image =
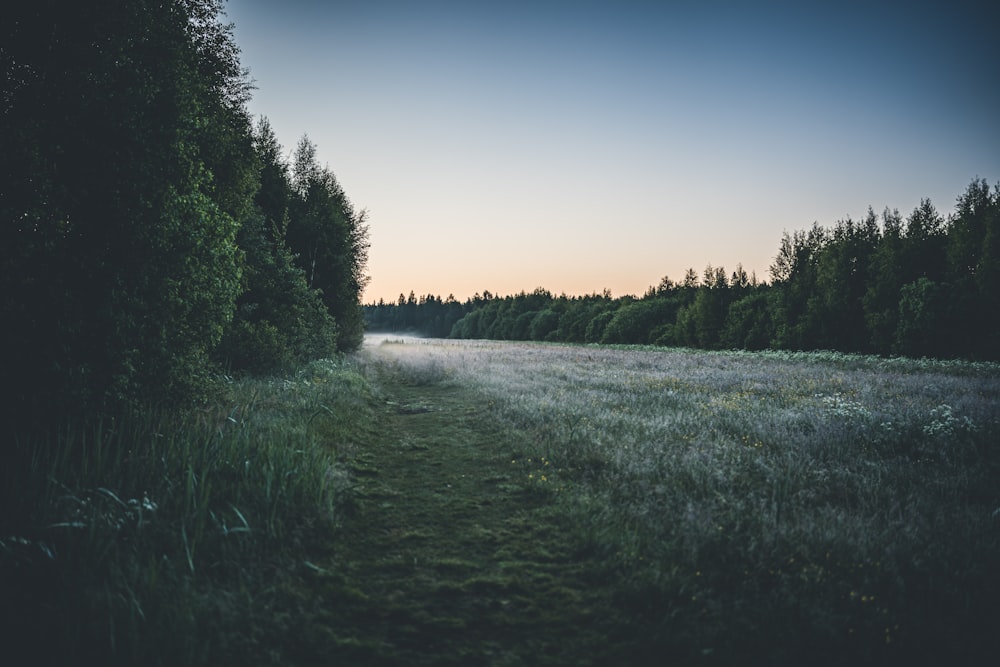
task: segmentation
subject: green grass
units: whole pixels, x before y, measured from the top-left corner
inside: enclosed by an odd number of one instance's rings
[[[317,661],[372,665],[586,665],[609,651],[606,610],[612,602],[601,565],[578,555],[575,543],[563,538],[565,516],[558,509],[556,488],[527,479],[524,466],[512,463],[504,433],[489,420],[489,402],[459,386],[377,362],[375,368],[384,399],[379,438],[354,455],[364,471],[358,478],[356,509],[322,570],[317,572],[311,598],[322,610],[322,632],[308,646]]]
[[[289,601],[302,586],[306,557],[327,541],[343,517],[340,512],[351,495],[350,474],[337,461],[337,450],[371,435],[371,400],[365,380],[345,362],[317,362],[289,379],[233,381],[221,385],[217,402],[177,417],[146,413],[87,427],[68,427],[49,441],[15,441],[3,475],[4,512],[0,538],[4,643],[14,655],[33,656],[32,664],[265,664],[270,652],[278,654],[296,621]]]
[[[668,655],[687,663],[817,664],[962,662],[988,655],[997,648],[1000,541],[1000,373],[997,366],[870,358],[826,353],[813,355],[720,353],[628,348],[425,341],[383,346],[379,352],[418,378],[424,374],[484,396],[525,481],[560,488],[553,502],[564,526],[562,536],[596,569],[605,568],[615,624],[636,630],[618,649],[635,659]]]
[[[996,651],[1000,578],[1000,374],[995,366],[830,355],[748,354],[485,342],[395,341],[338,362],[318,362],[290,378],[226,383],[213,406],[166,420],[145,413],[119,423],[73,430],[50,442],[15,442],[22,464],[4,469],[0,564],[6,645],[33,649],[39,664],[484,665],[973,664]]]

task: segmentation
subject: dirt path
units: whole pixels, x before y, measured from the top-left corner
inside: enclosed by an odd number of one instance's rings
[[[603,578],[568,542],[555,501],[558,481],[546,475],[545,462],[518,460],[517,445],[504,441],[482,417],[484,403],[459,388],[386,382],[383,390],[387,395],[375,442],[351,456],[360,494],[354,513],[346,520],[335,553],[317,570],[315,581],[326,637],[316,639],[327,647],[332,643],[345,664],[426,665],[570,665],[601,664],[614,630],[605,626],[609,603]]]

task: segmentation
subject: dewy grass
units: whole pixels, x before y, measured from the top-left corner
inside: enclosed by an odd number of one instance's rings
[[[168,420],[149,412],[87,428],[66,428],[59,439],[13,443],[21,464],[1,469],[0,582],[4,647],[39,664],[753,664],[963,664],[996,651],[1000,581],[1000,369],[990,365],[880,359],[830,354],[755,354],[509,343],[410,340],[373,347],[352,360],[316,362],[290,378],[226,382],[214,404]]]
[[[430,371],[490,396],[495,418],[510,430],[512,464],[532,461],[525,474],[564,490],[559,497],[565,512],[576,517],[570,539],[603,558],[619,579],[621,600],[637,615],[644,634],[635,641],[651,650],[730,661],[808,657],[814,662],[965,659],[995,647],[1000,551],[1000,369],[993,365],[879,359],[838,354],[724,353],[484,342],[420,341],[382,346],[377,352],[418,377]]]
[[[336,459],[336,449],[364,436],[369,428],[371,403],[366,382],[346,361],[327,361],[314,363],[292,378],[228,382],[215,405],[193,411],[180,422],[145,413],[87,428],[69,428],[55,441],[15,443],[24,466],[10,466],[4,473],[4,511],[0,540],[5,645],[12,655],[31,656],[34,664],[258,664],[263,661],[257,650],[282,633],[283,589],[293,587],[302,552],[320,536],[333,531],[350,491],[349,479]]]

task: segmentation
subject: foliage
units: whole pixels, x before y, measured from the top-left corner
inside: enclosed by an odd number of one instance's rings
[[[342,351],[354,350],[362,343],[364,327],[359,299],[366,282],[364,269],[367,258],[368,236],[365,211],[356,212],[333,173],[316,162],[316,147],[307,137],[303,137],[296,149],[293,159],[291,179],[292,193],[289,204],[290,214],[286,234],[288,243],[305,274],[308,286],[318,291],[338,326],[337,348]]]
[[[228,29],[214,21],[220,3],[210,0],[163,3],[108,1],[92,6],[21,2],[4,16],[2,40],[5,75],[0,152],[0,194],[3,339],[0,346],[9,357],[9,380],[25,388],[25,410],[61,401],[91,408],[138,398],[162,400],[188,396],[199,390],[207,352],[219,341],[239,289],[239,253],[234,239],[256,184],[244,102],[247,88]]]
[[[783,234],[771,270],[771,285],[759,281],[740,266],[729,276],[722,267],[707,266],[701,278],[690,268],[679,284],[665,277],[642,296],[554,297],[543,289],[507,297],[474,298],[460,304],[450,296],[442,310],[440,299],[431,295],[369,305],[365,310],[370,330],[413,330],[436,336],[522,340],[648,344],[716,349],[831,349],[850,352],[1000,360],[1000,302],[994,297],[1000,289],[1000,234],[996,229],[1000,204],[1000,184],[991,189],[984,180],[975,179],[958,199],[955,212],[945,220],[925,198],[905,220],[898,211],[887,209],[878,217],[870,207],[863,220],[844,219],[828,229],[815,224],[809,229]],[[544,327],[532,325],[545,312]]]
[[[353,485],[348,471],[335,460],[338,446],[368,437],[374,398],[360,371],[350,363],[325,361],[310,364],[291,376],[228,382],[206,407],[188,411],[182,419],[149,411],[136,412],[94,425],[71,426],[56,434],[18,441],[10,465],[0,469],[0,590],[0,637],[9,656],[30,656],[33,664],[172,665],[242,665],[287,664],[281,656],[293,653],[301,619],[299,591],[309,589],[307,564],[325,545],[350,506]]]
[[[0,107],[0,339],[6,380],[18,389],[18,398],[3,405],[9,421],[52,425],[54,405],[60,414],[111,414],[141,404],[188,405],[208,395],[212,356],[234,366],[267,371],[360,343],[359,289],[363,286],[367,246],[363,214],[355,215],[329,170],[317,170],[305,180],[289,181],[272,133],[263,125],[255,137],[246,108],[250,87],[229,27],[219,22],[222,0],[123,1],[68,4],[42,0],[9,7],[0,28],[0,64],[5,72]],[[322,255],[308,255],[311,274],[293,266],[305,228]]]
[[[336,350],[337,330],[336,321],[323,302],[321,292],[308,286],[304,271],[296,265],[294,256],[287,244],[285,230],[288,223],[288,205],[294,196],[279,145],[266,119],[261,119],[255,134],[255,145],[261,165],[261,186],[255,198],[256,210],[244,220],[237,240],[245,255],[245,290],[238,299],[235,316],[216,355],[227,368],[263,373],[287,371],[309,360],[332,355]]]

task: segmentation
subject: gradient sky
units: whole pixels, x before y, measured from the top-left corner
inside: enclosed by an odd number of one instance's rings
[[[372,245],[364,301],[394,300],[402,293],[453,295],[461,300],[485,289],[501,295],[542,287],[572,295],[600,292],[640,294],[666,274],[678,281],[688,267],[724,266],[730,273],[738,263],[765,279],[783,232],[864,216],[867,209],[897,208],[906,216],[926,196],[945,214],[975,176],[1000,180],[1000,47],[995,37],[999,13],[990,2],[890,3],[866,2],[523,2],[229,0],[226,12],[256,88],[250,112],[268,117],[287,152],[307,133],[357,208],[368,210]]]

